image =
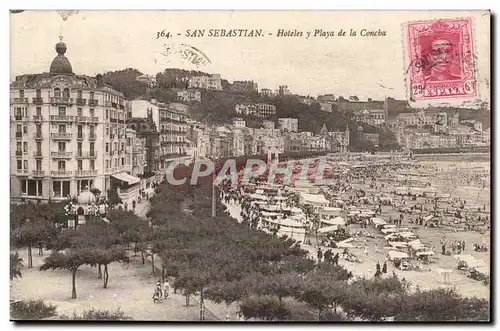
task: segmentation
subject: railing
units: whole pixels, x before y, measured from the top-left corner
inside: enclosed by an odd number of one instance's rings
[[[42,155],[42,151],[34,151],[33,153],[34,157],[38,157],[36,158],[42,157],[43,153]]]
[[[55,171],[51,171],[51,175],[55,177],[68,177],[72,175],[72,171],[61,170],[57,170]]]
[[[99,121],[98,117],[93,116],[90,118],[90,122],[93,123],[98,123],[98,119]]]
[[[51,152],[51,157],[54,158],[72,158],[72,152],[66,152],[58,151],[56,152]]]
[[[32,173],[33,176],[43,176],[45,172],[44,170],[33,170]]]
[[[27,104],[28,102],[28,98],[13,98],[11,101],[11,103],[18,104]]]
[[[39,105],[43,104],[44,100],[42,97],[34,97],[33,99],[32,97],[32,102],[35,104]]]
[[[76,122],[86,123],[90,123],[91,122],[91,118],[86,116],[76,116],[75,119]]]
[[[83,133],[79,133],[78,135],[77,133],[77,140],[83,140],[85,136],[84,135]]]
[[[22,156],[23,152],[21,151],[15,151],[15,155],[18,156]]]
[[[54,139],[61,139],[70,140],[72,138],[72,134],[70,133],[51,133],[51,138]]]
[[[18,169],[15,171],[19,174],[28,174],[28,169]]]
[[[76,100],[76,104],[78,105],[82,105],[82,106],[86,105],[86,99],[78,98]]]
[[[75,117],[74,116],[62,115],[51,115],[50,117],[51,121],[69,122],[70,122],[74,121]]]
[[[36,133],[34,136],[34,137],[36,140],[43,139],[43,135],[40,133]]]
[[[98,100],[96,99],[89,99],[89,106],[97,106],[98,104]]]
[[[52,104],[56,105],[57,104],[64,104],[68,105],[73,104],[73,98],[65,97],[51,97],[50,99]]]
[[[22,132],[16,132],[16,138],[22,138],[23,134]]]
[[[91,152],[87,151],[84,152],[80,151],[81,152],[76,152],[78,153],[74,156],[79,159],[84,158],[95,158],[97,157],[97,153],[95,151]]]
[[[15,115],[14,118],[15,121],[19,121],[23,120],[23,116],[21,115]]]
[[[97,170],[79,170],[75,172],[75,176],[81,177],[84,176],[93,176],[97,175]]]
[[[90,133],[88,137],[89,140],[96,140],[96,134],[94,133]]]
[[[43,120],[43,116],[41,115],[33,115],[33,120],[36,121],[41,121]]]

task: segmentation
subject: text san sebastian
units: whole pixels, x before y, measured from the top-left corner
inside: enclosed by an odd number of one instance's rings
[[[211,29],[207,30],[203,29],[187,29],[185,33],[185,37],[206,37],[204,36],[211,37],[261,37],[264,35],[262,29]]]

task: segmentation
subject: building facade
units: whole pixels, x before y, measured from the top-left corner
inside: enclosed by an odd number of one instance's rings
[[[145,156],[145,164],[144,175],[152,175],[159,172],[160,168],[160,150],[159,133],[156,125],[153,119],[153,113],[151,109],[149,109],[146,118],[137,117],[129,118],[127,122],[127,127],[135,131],[136,133],[136,137],[144,141],[146,155]]]
[[[363,109],[363,110],[355,112],[353,115],[353,119],[356,121],[376,126],[380,125],[384,125],[386,121],[386,111],[383,109]]]
[[[135,130],[128,128],[126,129],[127,145],[127,152],[129,160],[128,162],[131,166],[131,175],[138,177],[144,175],[147,164],[146,159],[147,155],[146,142],[144,138],[138,138]]]
[[[183,90],[176,90],[177,97],[182,101],[187,102],[201,102],[202,100],[201,92],[199,90],[195,89],[187,89]]]
[[[210,76],[199,76],[191,77],[188,82],[188,84],[189,88],[200,89],[212,90],[221,91],[223,90],[222,85],[221,75],[219,74],[214,74]]]
[[[188,106],[179,103],[159,104],[158,105],[159,108],[160,138],[161,151],[160,170],[165,170],[169,162],[174,159],[188,156],[187,155],[188,140],[187,137],[188,127],[187,123],[188,117]]]
[[[299,123],[297,118],[278,118],[278,124],[279,128],[281,131],[292,132],[298,132],[299,130]]]
[[[127,114],[123,95],[103,82],[102,76],[91,77],[74,74],[70,62],[65,55],[67,47],[62,41],[56,44],[57,55],[52,62],[49,73],[20,75],[10,85],[11,141],[11,195],[13,199],[53,200],[64,199],[70,196],[76,196],[81,192],[95,187],[104,193],[110,186],[110,179],[113,175],[128,171],[130,166],[127,162],[125,124]]]
[[[271,97],[275,96],[274,95],[273,91],[270,89],[266,88],[262,88],[260,91],[260,94],[264,96]]]

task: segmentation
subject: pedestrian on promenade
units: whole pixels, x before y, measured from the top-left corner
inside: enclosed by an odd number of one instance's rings
[[[376,265],[376,271],[380,273],[380,271],[381,267],[379,262],[377,262]]]
[[[382,273],[387,273],[387,263],[385,260],[382,267]]]
[[[170,286],[168,280],[168,278],[165,278],[165,280],[163,288],[163,295],[164,299],[167,299],[168,295],[169,297],[169,292]]]
[[[318,263],[322,261],[323,253],[321,249],[322,248],[318,248],[317,255]]]

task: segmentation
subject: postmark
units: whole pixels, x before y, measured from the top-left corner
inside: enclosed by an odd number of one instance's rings
[[[167,59],[171,57],[177,57],[187,61],[193,64],[197,67],[202,67],[212,63],[210,60],[203,52],[196,48],[192,46],[184,44],[164,44],[164,50],[161,54],[165,56]]]
[[[458,19],[451,19],[428,21],[408,22],[405,27],[406,31],[405,50],[408,67],[407,76],[411,100],[428,100],[448,98],[467,99],[475,98],[478,94],[477,87],[477,75],[474,54],[474,40],[472,32],[472,22],[470,18],[462,18]]]

